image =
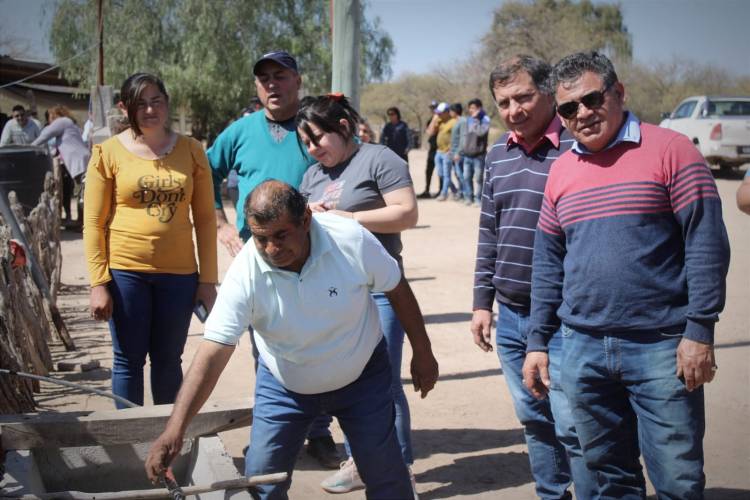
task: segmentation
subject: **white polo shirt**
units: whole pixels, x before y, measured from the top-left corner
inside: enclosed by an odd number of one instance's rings
[[[248,325],[252,326],[260,355],[272,374],[289,390],[304,394],[322,393],[340,388],[356,380],[360,375],[382,336],[377,306],[371,296],[371,292],[385,292],[394,289],[402,277],[398,265],[372,234],[355,221],[331,214],[313,214],[310,232],[311,244],[310,254],[300,273],[279,269],[268,264],[258,253],[251,238],[232,262],[219,291],[216,303],[205,325],[204,339],[235,346]]]

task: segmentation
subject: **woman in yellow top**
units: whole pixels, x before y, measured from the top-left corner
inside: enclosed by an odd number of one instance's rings
[[[152,397],[155,404],[173,403],[182,380],[181,358],[193,309],[200,302],[209,312],[216,298],[217,268],[216,232],[211,172],[201,143],[169,130],[168,95],[162,81],[151,74],[137,73],[126,79],[121,90],[119,107],[127,117],[129,128],[93,148],[86,178],[84,227],[83,235],[91,287],[91,314],[97,320],[109,320],[114,356],[112,375],[113,393],[140,405],[144,404],[143,370],[147,354],[150,360]],[[198,266],[192,237],[194,225],[197,241]]]

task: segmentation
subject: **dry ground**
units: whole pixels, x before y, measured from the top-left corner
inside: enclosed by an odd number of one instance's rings
[[[474,250],[479,208],[420,199],[420,225],[404,234],[404,258],[406,273],[419,300],[439,363],[441,378],[435,390],[423,401],[408,389],[412,420],[416,477],[421,498],[531,499],[535,498],[522,431],[515,417],[496,354],[485,354],[473,345],[469,331]],[[750,413],[750,220],[736,209],[733,198],[739,179],[718,179],[733,252],[726,308],[717,327],[717,359],[720,367],[717,378],[707,389],[706,467],[708,498],[750,498],[750,432],[745,426]],[[76,353],[55,352],[56,359],[91,357],[102,362],[102,370],[80,374],[57,375],[108,389],[111,363],[109,336],[104,324],[92,322],[87,315],[87,282],[80,234],[66,232],[64,245],[63,294],[59,303],[80,350]],[[211,398],[233,398],[252,394],[254,378],[247,336],[244,337]],[[43,410],[55,411],[111,408],[111,402],[102,398],[77,395],[69,390],[45,385],[37,400]],[[329,498],[317,485],[330,472],[320,470],[317,463],[302,453],[297,465],[290,496],[298,499]],[[248,428],[224,433],[223,437],[228,450],[240,461],[241,450],[248,440]],[[425,151],[411,152],[412,173],[418,193],[423,188]],[[190,362],[201,335],[200,323],[193,321],[184,358],[184,369]],[[406,346],[402,375],[408,387],[410,350]],[[220,269],[224,273],[230,261],[228,254],[220,249]],[[361,492],[337,496],[340,500],[365,497]],[[334,423],[334,435],[338,444],[342,442],[340,431]]]

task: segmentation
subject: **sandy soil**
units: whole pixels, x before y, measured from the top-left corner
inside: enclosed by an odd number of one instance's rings
[[[472,277],[479,208],[420,199],[420,225],[404,234],[404,258],[406,273],[419,300],[440,366],[441,378],[435,390],[423,401],[408,389],[412,420],[416,476],[420,498],[532,499],[534,491],[522,432],[513,412],[510,397],[495,353],[484,354],[473,344],[469,330]],[[720,368],[716,380],[706,388],[707,423],[706,444],[707,499],[750,498],[750,433],[745,426],[750,410],[750,220],[736,209],[733,198],[739,179],[718,179],[732,247],[732,258],[726,308],[717,327],[717,358]],[[110,387],[111,349],[107,326],[88,317],[86,274],[80,235],[66,231],[64,245],[63,292],[58,302],[80,350],[70,354],[55,346],[55,360],[97,358],[103,367],[93,372],[55,375],[106,389]],[[251,397],[254,377],[247,335],[231,360],[211,398]],[[43,385],[43,392],[36,397],[41,410],[63,411],[112,408],[110,400],[76,394],[68,389]],[[331,472],[321,470],[315,461],[301,452],[289,497],[303,499],[329,497],[317,484]],[[248,429],[239,429],[221,435],[229,451],[240,463],[241,450],[248,440]],[[425,151],[412,151],[410,164],[418,193],[423,189]],[[183,362],[186,369],[200,340],[201,324],[193,320]],[[404,348],[403,380],[409,386],[409,346]],[[231,260],[224,249],[220,249],[220,268],[223,274]],[[343,455],[342,434],[334,422],[334,436]],[[361,491],[337,496],[341,499],[365,498]]]

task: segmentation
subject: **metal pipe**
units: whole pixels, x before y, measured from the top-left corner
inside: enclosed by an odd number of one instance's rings
[[[95,394],[112,399],[128,407],[135,408],[140,406],[120,396],[118,396],[109,392],[78,384],[64,380],[33,374],[0,368],[0,374],[14,375],[25,378],[42,381],[64,386]]]

